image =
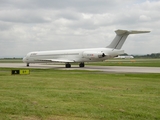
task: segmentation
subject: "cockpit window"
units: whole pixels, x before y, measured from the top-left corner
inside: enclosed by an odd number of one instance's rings
[[[31,53],[30,56],[36,56],[38,54],[36,53]]]

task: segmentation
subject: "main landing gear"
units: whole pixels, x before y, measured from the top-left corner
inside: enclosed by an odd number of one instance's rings
[[[66,63],[65,66],[67,68],[71,68],[71,64],[70,63]],[[84,62],[83,62],[79,64],[79,67],[84,67],[85,66]]]
[[[79,64],[79,67],[84,67],[85,65],[83,62]]]
[[[67,68],[71,68],[71,64],[67,63],[66,63],[65,67]]]

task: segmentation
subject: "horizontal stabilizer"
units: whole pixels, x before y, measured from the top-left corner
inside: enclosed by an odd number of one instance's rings
[[[129,34],[137,34],[144,33],[148,33],[151,31],[145,31],[131,30],[130,31],[126,30],[117,30],[115,31],[116,35],[116,36],[109,46],[106,47],[109,48],[113,48],[113,50],[116,49],[121,49],[121,48],[123,45],[125,41]]]
[[[117,30],[115,31],[117,35],[130,34],[136,34],[145,33],[149,33],[151,31],[144,31],[130,30],[131,31],[125,30]]]

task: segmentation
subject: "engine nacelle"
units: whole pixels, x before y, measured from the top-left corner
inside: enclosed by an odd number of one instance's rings
[[[102,58],[106,56],[103,52],[89,51],[84,51],[83,53],[83,57],[86,58],[91,58],[89,59],[94,58],[96,59],[97,58]]]

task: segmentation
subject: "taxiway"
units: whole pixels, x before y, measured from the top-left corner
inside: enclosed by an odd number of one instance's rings
[[[26,64],[24,63],[0,63],[0,67],[7,68],[26,68],[26,69],[30,68],[47,69],[54,69],[71,70],[84,70],[99,71],[112,73],[116,72],[114,73],[160,73],[160,67],[132,67],[116,66],[93,66],[87,65],[83,68],[79,68],[78,65],[72,65],[72,68],[65,68],[64,65],[59,65],[55,64],[49,65],[51,64],[30,64],[30,67],[26,67]]]

